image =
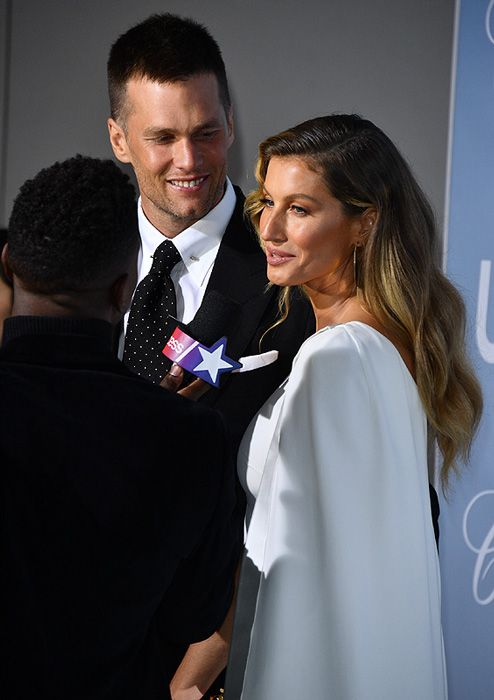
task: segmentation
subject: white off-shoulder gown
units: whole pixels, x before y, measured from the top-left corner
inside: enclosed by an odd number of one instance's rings
[[[306,341],[296,357],[290,377],[258,413],[247,430],[239,454],[239,473],[249,495],[246,556],[261,574],[256,601],[242,691],[229,691],[228,676],[226,700],[263,700],[446,700],[447,692],[440,612],[440,576],[431,516],[428,485],[426,420],[415,384],[396,348],[380,333],[360,321],[324,328]],[[233,677],[237,671],[234,652],[228,665]],[[238,607],[245,605],[241,586]]]

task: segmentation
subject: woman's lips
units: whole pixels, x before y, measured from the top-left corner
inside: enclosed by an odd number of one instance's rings
[[[272,266],[279,266],[284,264],[288,262],[296,256],[268,246],[266,250],[267,263]]]

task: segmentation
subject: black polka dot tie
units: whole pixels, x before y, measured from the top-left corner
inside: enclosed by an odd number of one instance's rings
[[[137,286],[131,306],[126,333],[123,359],[126,365],[132,370],[156,383],[160,382],[169,367],[170,362],[161,352],[174,328],[173,324],[168,319],[169,315],[176,316],[176,298],[173,283],[170,277],[171,270],[181,260],[180,255],[171,240],[165,240],[155,251],[150,272]]]

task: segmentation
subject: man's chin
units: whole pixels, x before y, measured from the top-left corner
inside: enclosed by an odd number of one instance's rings
[[[201,219],[207,214],[209,210],[200,208],[202,209],[196,209],[190,210],[183,212],[168,212],[171,217],[178,223],[182,223],[184,226],[184,228],[189,226]]]
[[[178,208],[164,207],[161,209],[162,213],[167,215],[178,223],[179,222],[189,225],[201,219],[213,208],[205,204],[201,205],[190,206],[186,208]]]

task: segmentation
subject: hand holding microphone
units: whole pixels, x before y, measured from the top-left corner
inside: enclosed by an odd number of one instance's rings
[[[191,375],[200,378],[178,392],[190,398],[198,398],[212,386],[218,387],[221,375],[243,366],[239,362],[226,354],[227,339],[223,334],[240,308],[238,303],[213,290],[207,293],[194,319],[187,325],[177,321],[177,326],[165,345],[162,352],[175,363],[160,384],[171,391],[177,391],[186,375]]]
[[[177,393],[191,400],[196,401],[211,388],[211,385],[201,379],[197,378],[188,384],[182,387],[184,381],[185,371],[177,364],[173,364],[169,372],[163,378],[160,383],[161,387],[173,393]]]

